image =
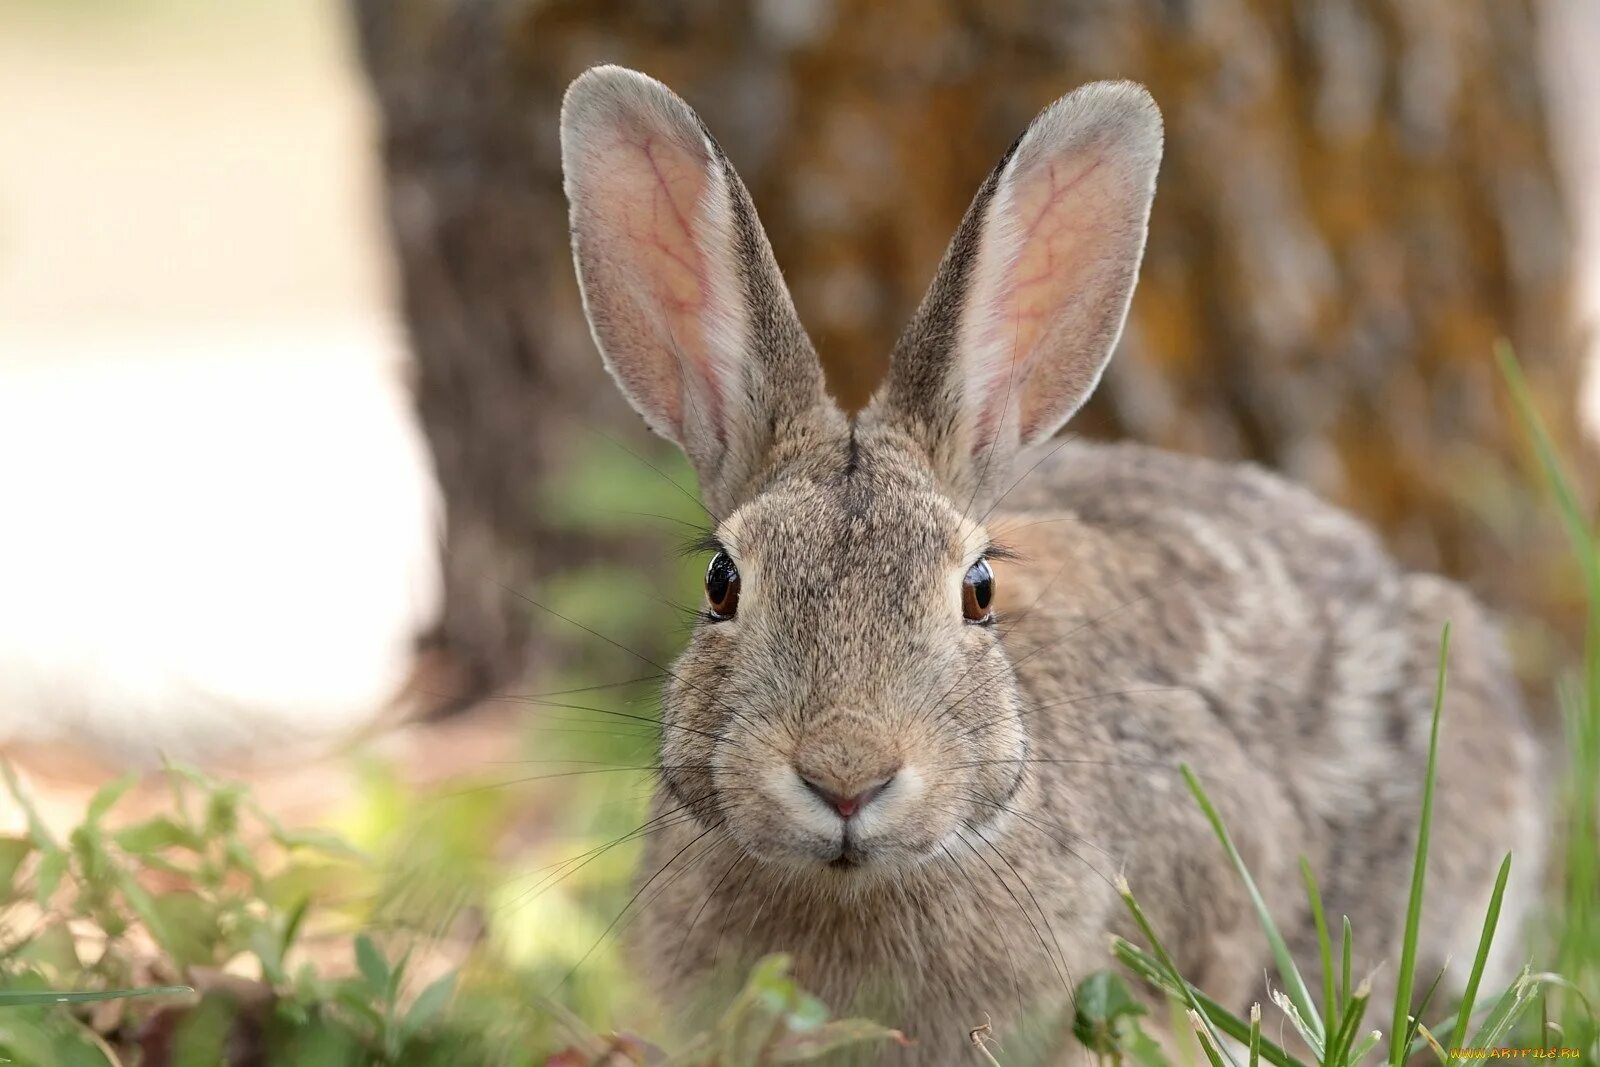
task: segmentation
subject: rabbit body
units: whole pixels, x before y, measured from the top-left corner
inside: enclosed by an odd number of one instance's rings
[[[1398,571],[1367,528],[1282,479],[1250,466],[1226,466],[1133,446],[1068,444],[1023,482],[989,525],[1022,556],[998,575],[1015,618],[1001,644],[1025,697],[1031,760],[998,825],[960,830],[948,854],[865,889],[750,860],[738,843],[686,820],[649,836],[641,877],[656,876],[633,936],[657,987],[689,1002],[703,988],[711,1011],[752,960],[772,951],[793,953],[798,979],[837,1009],[872,1013],[917,1039],[905,1062],[969,1063],[966,1031],[992,1017],[1003,1040],[1013,1019],[1028,1012],[1069,1019],[1066,988],[1109,963],[1107,934],[1140,939],[1113,884],[1124,873],[1182,972],[1237,1012],[1262,1001],[1272,958],[1242,885],[1175,769],[1186,763],[1200,776],[1306,975],[1315,975],[1315,932],[1298,869],[1303,855],[1318,874],[1327,914],[1352,919],[1358,975],[1375,968],[1380,999],[1397,963],[1426,759],[1442,622],[1454,625],[1419,973],[1426,980],[1450,959],[1464,980],[1499,857],[1515,847],[1519,860],[1502,927],[1514,931],[1533,896],[1540,849],[1537,755],[1497,637],[1480,607],[1452,583]],[[718,685],[692,650],[677,666],[696,685]],[[1504,936],[1487,989],[1516,963],[1514,939]],[[1371,1025],[1387,1027],[1385,1008],[1373,1008]],[[677,806],[664,792],[653,815]]]
[[[883,1056],[927,1065],[971,1062],[967,1031],[991,1018],[1015,1064],[1059,1056],[1075,983],[1110,963],[1108,935],[1135,935],[1115,881],[1124,875],[1186,976],[1239,1011],[1263,997],[1271,957],[1244,888],[1178,773],[1187,764],[1205,784],[1291,947],[1309,962],[1316,943],[1298,867],[1303,855],[1319,876],[1328,915],[1351,917],[1358,966],[1373,970],[1399,945],[1444,623],[1454,632],[1418,974],[1470,960],[1498,858],[1515,845],[1520,855],[1502,923],[1513,930],[1531,899],[1541,853],[1537,751],[1495,632],[1471,597],[1442,579],[1402,574],[1365,527],[1272,474],[1129,446],[1062,443],[1053,436],[1095,387],[1118,338],[1137,274],[1160,155],[1160,117],[1145,91],[1123,82],[1088,85],[1045,109],[981,187],[868,408],[848,418],[832,402],[742,183],[695,113],[657,82],[618,68],[597,68],[576,81],[563,108],[562,142],[578,274],[595,339],[618,385],[651,426],[689,454],[713,523],[707,610],[663,688],[660,773],[630,935],[635,956],[665,998],[688,1014],[714,1013],[758,956],[790,952],[798,979],[838,1011],[868,1014],[901,1027],[917,1044]],[[1504,936],[1494,962],[1502,975],[1517,946]]]

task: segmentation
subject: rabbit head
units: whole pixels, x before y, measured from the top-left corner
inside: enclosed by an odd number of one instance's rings
[[[661,761],[665,793],[685,816],[724,830],[750,855],[845,886],[940,856],[958,824],[993,822],[1022,780],[1029,744],[1016,683],[997,633],[991,561],[1004,557],[983,521],[1023,467],[1091,393],[1118,339],[1142,253],[1162,141],[1159,113],[1145,90],[1129,83],[1092,83],[1041,112],[980,188],[870,405],[853,420],[835,407],[744,186],[696,113],[663,85],[627,69],[600,66],[577,78],[563,102],[561,141],[574,251],[586,313],[607,369],[647,423],[687,453],[715,523],[706,612],[666,686]]]

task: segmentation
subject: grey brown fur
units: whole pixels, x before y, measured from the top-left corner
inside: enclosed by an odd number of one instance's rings
[[[1292,945],[1306,959],[1315,945],[1297,867],[1303,853],[1321,877],[1328,913],[1352,918],[1358,967],[1392,977],[1417,814],[1441,624],[1455,625],[1420,972],[1467,965],[1500,854],[1518,851],[1504,929],[1516,929],[1534,893],[1542,851],[1537,752],[1494,629],[1466,593],[1439,578],[1402,574],[1365,527],[1270,473],[1136,448],[1050,441],[1092,387],[1115,343],[1137,267],[1159,151],[1159,117],[1144,90],[1121,83],[1085,87],[1046,111],[983,187],[873,404],[852,423],[829,402],[741,184],[685,104],[643,75],[602,67],[575,82],[563,117],[563,140],[580,278],[606,361],[653,426],[687,396],[729,415],[686,444],[744,587],[736,617],[698,626],[665,687],[661,764],[631,946],[657,990],[687,1012],[705,1009],[761,954],[792,952],[799,979],[838,1011],[868,1011],[903,1028],[918,1044],[885,1056],[922,1064],[972,1063],[965,1030],[991,1016],[1017,1064],[1054,1046],[1072,983],[1108,964],[1107,934],[1132,933],[1112,882],[1124,873],[1191,979],[1239,1009],[1258,998],[1271,959],[1242,889],[1175,770],[1185,762],[1203,778]],[[630,143],[586,155],[617,107],[639,122],[640,101],[725,179],[686,230],[643,234],[681,262],[712,263],[619,304],[585,249],[626,244],[597,194],[635,198],[617,218],[660,219],[642,208],[668,188],[601,181]],[[737,356],[735,378],[657,373],[684,354],[649,348],[647,324],[614,322],[669,297],[725,332],[709,336]],[[988,298],[1003,312],[1040,320],[1039,352],[974,351]],[[967,566],[993,546],[1000,612],[994,626],[964,621],[959,586]],[[799,774],[843,793],[893,775],[882,794],[844,821],[805,787]],[[1066,299],[1030,302],[1021,267],[1034,252],[1070,276]],[[742,308],[723,308],[709,279],[719,261],[736,262]],[[1043,195],[1044,242],[1004,211]],[[1047,188],[1019,167],[1019,152],[1052,163]],[[1502,976],[1518,950],[1508,935],[1495,953]],[[1054,164],[1091,183],[1059,182]]]

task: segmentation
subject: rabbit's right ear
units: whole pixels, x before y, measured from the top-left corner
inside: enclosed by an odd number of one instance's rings
[[[612,65],[587,70],[568,89],[561,113],[562,158],[575,260],[586,313],[605,364],[632,405],[655,431],[680,445],[696,469],[707,505],[720,516],[742,499],[778,441],[816,416],[843,422],[826,395],[820,365],[801,326],[747,192],[699,117],[663,84],[636,72]]]
[[[1043,110],[983,184],[954,238],[925,299],[893,353],[887,380],[863,417],[896,425],[921,443],[948,491],[980,505],[999,496],[1019,455],[1049,439],[1092,393],[1120,335],[1142,255],[1163,141],[1160,113],[1144,88],[1127,82],[1101,82],[1083,86]]]

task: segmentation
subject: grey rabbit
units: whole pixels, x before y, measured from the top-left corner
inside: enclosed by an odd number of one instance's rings
[[[852,418],[834,404],[745,188],[700,118],[664,85],[611,65],[580,75],[563,101],[561,145],[575,259],[586,312],[606,368],[648,425],[688,454],[714,522],[704,615],[664,684],[660,763],[630,949],[655,989],[688,1016],[709,1010],[754,958],[790,952],[798,979],[839,1012],[870,1012],[916,1041],[884,1058],[919,1065],[974,1062],[967,1031],[990,1017],[998,1034],[1061,1057],[1074,982],[1111,963],[1108,935],[1137,936],[1114,885],[1124,874],[1189,979],[1239,1011],[1262,996],[1272,960],[1244,889],[1175,769],[1187,763],[1206,785],[1304,969],[1317,944],[1298,868],[1303,854],[1320,876],[1328,914],[1350,916],[1363,973],[1396,951],[1404,914],[1443,622],[1455,627],[1418,972],[1464,981],[1501,854],[1518,851],[1502,927],[1513,931],[1536,899],[1543,846],[1538,747],[1493,625],[1466,592],[1439,577],[1402,573],[1366,527],[1271,473],[1138,447],[1052,439],[1096,387],[1122,330],[1145,243],[1163,140],[1160,112],[1141,85],[1089,83],[1043,109],[979,188],[871,403]],[[1502,934],[1486,981],[1508,978],[1520,946]]]

